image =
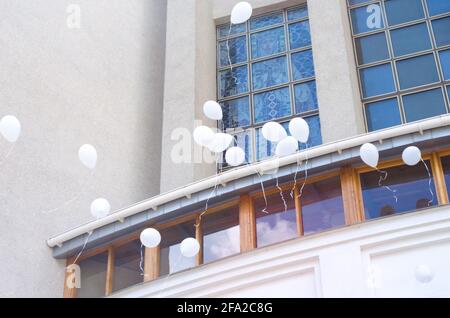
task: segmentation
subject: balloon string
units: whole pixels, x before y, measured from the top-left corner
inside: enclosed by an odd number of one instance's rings
[[[239,82],[238,77],[234,75],[233,70],[234,69],[232,63],[230,53],[229,39],[230,39],[232,29],[232,25],[230,22],[230,25],[227,39],[226,43],[227,49],[228,61],[230,68],[230,74],[236,86],[240,83]]]
[[[297,185],[297,178],[299,170],[299,165],[300,167],[301,163],[299,164],[297,160],[296,170],[294,176],[294,184],[292,189],[291,190],[290,195],[293,200],[294,198],[294,192]],[[307,168],[308,160],[308,156],[306,152],[305,174],[305,179],[303,184],[301,188],[301,192],[298,193],[302,193],[303,191],[303,189],[306,183],[306,179],[308,174]],[[308,143],[305,143],[306,145],[305,151],[306,150],[308,149]]]
[[[40,212],[44,214],[49,214],[61,209],[77,200],[82,195],[85,190],[85,186],[89,183],[90,179],[93,177],[94,173],[95,170],[92,170],[89,176],[84,182],[81,187],[81,189],[75,196],[61,204],[61,205],[53,209],[45,211]]]
[[[0,165],[4,165],[3,164],[8,158],[12,152],[15,147],[15,143],[13,143],[11,147],[10,145],[10,147],[4,158],[3,158],[1,162],[0,160]]]
[[[85,241],[81,250],[77,255],[73,263],[72,264],[72,265],[76,264],[80,256],[81,256],[85,249],[87,245],[88,241],[90,237],[93,233],[93,231],[90,231],[88,234],[88,235]]]
[[[288,208],[287,203],[284,197],[282,189],[279,185],[279,180],[277,175],[276,178],[276,186],[277,188],[280,192],[280,196],[283,202],[285,210],[286,213]]]
[[[386,185],[382,185],[382,182],[386,181],[388,176],[388,172],[383,170],[378,170],[380,169],[376,168],[377,172],[381,173],[380,174],[380,177],[378,182],[378,186],[380,187],[384,187],[385,188],[392,193],[396,203],[398,203],[398,198],[396,194],[397,192],[397,190],[393,189]]]
[[[143,265],[143,244],[141,244],[140,249],[140,260],[139,267],[141,271],[141,276],[145,276]]]
[[[434,196],[434,192],[432,190],[432,176],[428,166],[427,165],[425,161],[421,158],[421,160],[425,167],[428,174],[429,181],[428,179],[428,181],[429,191],[431,195],[431,199],[432,200],[428,201],[428,206],[431,206],[433,204],[435,195]]]
[[[301,187],[300,188],[299,193],[297,197],[297,198],[301,198],[302,195],[307,182],[308,176],[308,164],[309,162],[308,153],[306,150],[305,155],[305,166],[304,171],[305,169],[305,175],[304,180]],[[306,144],[306,148],[307,150],[309,146],[307,142]]]

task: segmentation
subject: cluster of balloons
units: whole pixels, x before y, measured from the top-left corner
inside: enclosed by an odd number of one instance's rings
[[[296,153],[298,149],[298,142],[305,143],[308,141],[310,132],[309,125],[303,118],[298,117],[292,119],[289,124],[289,131],[291,135],[289,137],[286,131],[282,125],[276,122],[269,122],[265,124],[262,128],[262,134],[265,139],[269,141],[278,143],[276,147],[275,154],[280,157],[290,155]]]
[[[9,142],[11,143],[15,143],[18,139],[20,135],[21,131],[21,124],[19,120],[14,116],[10,115],[7,115],[2,118],[0,122],[0,132],[3,137]]]
[[[160,244],[161,240],[161,236],[158,230],[151,228],[147,228],[141,232],[140,236],[140,240],[142,245],[148,248],[155,248]],[[200,250],[200,245],[198,241],[194,238],[186,238],[181,242],[180,247],[180,251],[183,256],[189,258],[196,256]]]
[[[378,150],[376,146],[370,143],[366,143],[361,146],[360,151],[360,156],[363,162],[372,168],[377,169],[378,164],[379,160],[379,154]],[[405,164],[410,166],[414,166],[418,164],[422,159],[421,150],[415,146],[411,146],[404,149],[402,155],[402,159]]]

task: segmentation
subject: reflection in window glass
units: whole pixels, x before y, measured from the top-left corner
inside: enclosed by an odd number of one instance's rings
[[[105,252],[86,259],[79,263],[80,269],[80,289],[77,289],[77,298],[96,298],[105,296],[106,276],[107,265],[108,259],[108,253]]]
[[[322,144],[321,128],[319,116],[312,116],[304,118],[305,120],[308,124],[310,128],[310,135],[307,144],[301,143],[300,145],[300,149],[303,149],[313,147]]]
[[[253,162],[254,158],[253,157],[252,147],[253,143],[252,134],[253,129],[246,129],[246,130],[236,133],[233,134],[234,138],[233,146],[235,146],[239,147],[244,150],[245,154],[245,163],[249,163]],[[223,153],[224,157],[226,153],[226,152]],[[223,162],[225,162],[225,156],[224,158]]]
[[[395,91],[394,80],[393,81],[391,63],[376,66],[362,69],[360,71],[362,88],[364,97],[368,97],[380,95],[388,93]]]
[[[303,22],[294,23],[289,25],[289,27],[290,45],[291,49],[295,49],[309,46],[311,45],[311,41],[309,21],[301,21]]]
[[[189,237],[195,238],[195,227],[194,220],[190,222],[182,223],[160,231],[161,235],[160,254],[160,274],[161,276],[181,271],[196,266],[196,257],[189,258],[182,256],[180,250],[180,245],[183,240]]]
[[[309,50],[300,52],[291,55],[292,66],[293,76],[294,80],[306,79],[314,76],[315,74],[314,70],[314,66],[312,50]]]
[[[376,30],[384,27],[384,25],[381,8],[379,4],[373,4],[357,8],[351,10],[351,17],[353,29],[354,35],[362,33]]]
[[[444,114],[446,113],[446,108],[445,103],[443,97],[441,88],[435,89],[413,94],[403,96],[403,102],[405,111],[406,121],[410,122],[427,118]]]
[[[302,194],[301,199],[303,229],[305,235],[343,225],[345,224],[344,212],[340,180],[339,176],[322,181],[306,185]]]
[[[260,247],[288,240],[298,236],[296,218],[296,213],[294,200],[290,197],[290,191],[285,191],[282,193],[287,205],[287,210],[285,207],[280,192],[273,195],[267,196],[268,206],[264,213],[265,203],[264,198],[257,198],[254,202],[254,206],[256,218],[257,238],[257,246]]]
[[[391,31],[391,36],[394,53],[395,56],[399,56],[413,53],[426,50],[431,49],[431,43],[426,23],[422,23],[411,26],[397,29]]]
[[[363,3],[371,1],[369,0],[348,0],[349,4],[352,5],[362,4]]]
[[[284,26],[279,28],[271,29],[252,34],[251,37],[251,42],[252,56],[254,59],[272,55],[286,51],[285,37]]]
[[[141,245],[140,241],[134,241],[117,248],[114,252],[114,267],[113,288],[114,292],[137,284],[143,282],[143,277],[141,274],[140,265]]]
[[[380,101],[366,104],[366,113],[368,128],[369,131],[373,131],[390,127],[395,126],[401,124],[401,119],[398,104],[397,98],[388,99]]]
[[[222,71],[219,73],[220,79],[220,96],[221,98],[240,94],[248,91],[248,73],[247,66],[242,66],[228,70]]]
[[[428,54],[421,56],[403,60],[397,62],[397,70],[401,89],[406,89],[440,81],[436,67],[434,56],[433,54]]]
[[[247,51],[246,36],[236,38],[228,40],[228,46],[227,45],[227,41],[220,42],[219,45],[220,62],[220,66],[229,66],[231,60],[231,64],[236,64],[248,61],[247,60]],[[228,49],[229,47],[229,55],[228,53]]]
[[[241,127],[245,126],[250,125],[250,111],[249,98],[250,97],[246,96],[241,98],[225,101],[221,103],[223,111],[223,125],[225,129]]]
[[[437,204],[434,182],[431,183],[432,196],[429,186],[429,179],[427,171],[424,164],[420,163],[415,166],[402,166],[384,169],[387,173],[386,181],[381,182],[383,186],[379,187],[380,172],[376,171],[360,174],[365,213],[366,219],[370,219],[406,212],[412,211]],[[392,190],[396,190],[397,203],[395,199],[393,192],[388,190],[385,186],[387,186]],[[431,172],[431,167],[429,162],[425,161],[428,166]]]
[[[253,89],[260,89],[284,83],[288,82],[287,61],[286,57],[285,56],[255,63],[252,66],[252,71]]]
[[[450,17],[440,19],[434,20],[433,19],[432,24],[433,30],[436,42],[436,45],[439,47],[443,46],[448,45],[450,44]]]
[[[296,113],[302,113],[318,109],[318,105],[316,89],[316,82],[314,81],[307,82],[295,85],[294,89],[295,91],[295,105]]]
[[[421,0],[390,0],[384,2],[385,4],[387,18],[389,25],[395,25],[419,19],[424,18],[423,6]]]
[[[441,158],[442,165],[445,181],[447,189],[447,193],[449,191],[450,187],[450,156],[446,156]]]
[[[291,104],[290,100],[289,87],[278,89],[275,90],[257,94],[255,94],[254,99],[255,119],[255,123],[258,123],[266,121],[280,118],[285,117],[291,115]]]
[[[440,63],[442,68],[443,74],[445,80],[450,80],[450,50],[445,50],[447,51],[443,51],[439,52],[440,59]]]
[[[241,33],[246,32],[246,23],[241,23],[243,24],[233,25],[232,24],[231,31],[230,30],[230,25],[225,25],[218,27],[218,32],[219,38],[227,37],[229,34],[232,35]]]
[[[360,65],[385,60],[389,58],[389,53],[387,45],[386,37],[384,32],[362,37],[355,39],[355,43],[357,52],[358,62]]]
[[[202,219],[203,245],[203,251],[204,263],[208,263],[222,258],[240,253],[240,242],[239,219],[239,208],[237,207],[230,208],[223,211],[204,216]]]
[[[254,30],[262,28],[281,23],[283,23],[283,13],[281,12],[276,12],[267,15],[253,18],[250,21],[250,30]]]
[[[302,7],[301,7],[293,9],[288,11],[288,20],[290,21],[304,18],[308,17],[308,11],[306,6]]]
[[[427,1],[427,5],[430,16],[432,16],[436,15],[450,12],[450,1],[442,0],[425,0]]]

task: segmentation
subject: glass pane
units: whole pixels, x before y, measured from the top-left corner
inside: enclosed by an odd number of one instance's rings
[[[426,50],[431,48],[431,43],[426,23],[422,23],[411,26],[394,30],[391,31],[391,36],[394,53],[395,56],[399,56]]]
[[[223,125],[225,129],[231,128],[235,128],[250,125],[250,113],[249,96],[222,102],[221,104],[223,112]]]
[[[193,221],[176,225],[161,231],[160,258],[160,275],[162,276],[171,273],[179,272],[179,271],[194,267],[196,264],[196,257],[189,258],[182,256],[180,250],[180,243],[188,237],[195,238],[195,226]]]
[[[380,95],[388,93],[395,91],[395,87],[392,72],[391,63],[376,66],[362,69],[360,71],[361,82],[363,94],[364,97],[368,97]]]
[[[288,82],[287,61],[286,57],[284,56],[273,59],[261,62],[254,63],[252,66],[253,89],[260,89]]]
[[[381,101],[366,104],[366,114],[368,130],[373,131],[390,127],[398,125],[402,123],[397,99],[394,98]]]
[[[231,60],[231,64],[243,63],[247,61],[247,54],[246,35],[241,37],[235,38],[225,41],[219,43],[219,54],[220,66],[229,66]],[[229,46],[229,56],[228,53],[228,48]],[[228,41],[228,47],[227,45]]]
[[[312,50],[304,51],[292,54],[291,57],[293,77],[294,80],[306,79],[315,76],[314,68],[314,64]]]
[[[253,30],[262,28],[281,23],[283,22],[283,13],[281,12],[276,12],[267,15],[253,18],[250,21],[250,29]]]
[[[310,46],[311,44],[310,28],[308,20],[296,23],[292,24],[289,25],[290,47],[291,49],[295,49]]]
[[[114,262],[114,269],[113,290],[116,291],[138,284],[142,282],[144,277],[141,272],[140,268],[141,256],[141,245],[140,241],[134,241],[116,249],[114,255],[115,255]],[[142,252],[144,256],[144,247]]]
[[[353,29],[353,34],[359,34],[364,32],[373,31],[384,27],[382,12],[381,8],[379,4],[373,4],[357,8],[351,10],[351,17]]]
[[[322,181],[306,185],[300,198],[302,209],[302,217],[304,233],[306,235],[346,224],[345,223],[341,186],[339,176]]]
[[[203,253],[204,263],[208,263],[231,255],[238,254],[240,250],[239,212],[239,207],[234,207],[223,211],[204,216],[202,219],[203,243]]]
[[[444,100],[441,88],[431,90],[427,91],[409,95],[403,96],[403,102],[406,119],[407,122],[410,122],[427,118],[447,113]]]
[[[349,4],[352,5],[361,4],[369,1],[371,0],[348,0]]]
[[[450,80],[450,50],[445,50],[447,51],[443,51],[439,52],[440,60],[440,62],[444,77],[445,80]]]
[[[432,21],[432,25],[435,38],[436,42],[436,45],[439,47],[443,46],[448,45],[450,44],[450,17],[446,17],[446,18],[439,19]]]
[[[218,27],[218,34],[219,38],[227,37],[229,33],[231,35],[232,35],[246,32],[246,23],[241,23],[243,24],[233,25],[232,24],[231,31],[230,33],[230,26],[229,24]]]
[[[405,60],[397,61],[397,70],[400,83],[400,88],[405,89],[432,83],[439,81],[438,73],[436,67],[434,56],[432,53],[425,55]]]
[[[108,259],[108,253],[102,253],[82,261],[79,263],[80,269],[80,289],[77,289],[77,298],[96,298],[105,296],[106,276],[107,265]]]
[[[255,123],[258,123],[266,121],[280,118],[285,117],[291,115],[291,107],[289,90],[288,86],[284,88],[278,89],[254,95],[254,109]]]
[[[445,156],[447,157],[442,157],[441,159],[443,170],[445,181],[447,188],[447,190],[450,189],[450,156]]]
[[[427,1],[427,5],[430,16],[438,15],[439,14],[446,13],[450,12],[450,1],[446,0],[425,0]]]
[[[277,143],[268,141],[263,137],[261,130],[261,128],[257,128],[259,129],[256,129],[256,152],[257,160],[261,160],[274,155],[276,149]],[[286,122],[281,124],[287,132],[289,136],[289,130],[288,128],[289,122]]]
[[[221,98],[240,94],[248,91],[248,73],[247,66],[241,66],[232,69],[234,70],[224,70],[219,73],[220,79],[220,96]]]
[[[322,144],[321,128],[319,116],[313,116],[309,117],[303,119],[308,123],[310,130],[310,136],[307,142],[307,145],[303,144],[304,143],[300,144],[300,149],[304,149],[320,145]]]
[[[295,107],[296,113],[301,113],[318,109],[318,105],[316,89],[316,82],[314,81],[298,84],[294,86],[295,96]]]
[[[415,166],[403,166],[384,169],[387,173],[386,181],[382,181],[382,187],[379,186],[380,177],[385,175],[377,171],[361,174],[361,185],[366,219],[371,219],[414,210],[437,204],[435,187],[433,181],[431,184],[431,190],[434,195],[431,195],[429,185],[429,179],[427,171],[424,164],[420,163]],[[394,189],[396,191],[397,203],[393,193]],[[429,162],[425,161],[428,166],[431,172],[431,167]],[[387,186],[393,191],[388,190],[385,186]]]
[[[247,129],[247,130],[237,133],[234,134],[234,146],[236,146],[240,147],[244,150],[246,159],[245,162],[248,163],[253,162],[252,141],[252,131],[251,129]],[[224,154],[225,156],[225,151]]]
[[[272,55],[286,51],[285,36],[284,27],[279,27],[281,28],[277,28],[259,32],[251,35],[252,58],[259,58]]]
[[[384,60],[389,58],[389,54],[386,37],[384,32],[376,34],[358,38],[355,39],[356,51],[357,49],[358,62],[360,65],[374,62]]]
[[[385,1],[385,5],[387,18],[389,25],[395,25],[419,19],[424,18],[423,6],[421,0],[388,0],[390,1]]]
[[[266,211],[266,207],[264,198],[257,198],[254,202],[254,206],[256,218],[257,238],[257,246],[260,247],[288,240],[298,236],[296,218],[296,213],[294,200],[290,197],[290,191],[283,191],[283,197],[287,205],[286,209],[280,192],[266,197],[268,204]]]
[[[308,17],[308,10],[306,6],[304,7],[296,8],[288,11],[288,20],[290,21]]]

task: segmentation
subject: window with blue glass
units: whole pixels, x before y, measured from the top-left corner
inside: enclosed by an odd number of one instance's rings
[[[373,131],[448,113],[449,103],[447,88],[450,84],[450,0],[347,0],[355,51],[357,65],[367,130]]]
[[[303,5],[269,13],[251,18],[247,23],[232,26],[222,25],[217,27],[218,98],[223,110],[223,119],[220,127],[235,136],[234,144],[245,149],[247,163],[273,156],[277,144],[268,142],[261,136],[261,128],[267,121],[277,121],[284,125],[287,130],[289,120],[294,117],[301,116],[309,123],[311,132],[307,147],[317,146],[322,143],[313,56],[307,7]]]

